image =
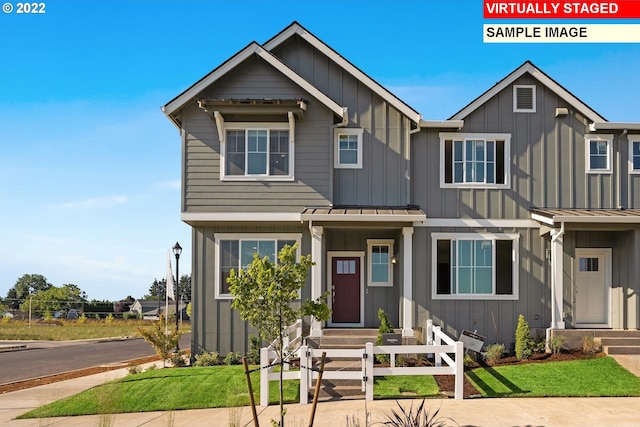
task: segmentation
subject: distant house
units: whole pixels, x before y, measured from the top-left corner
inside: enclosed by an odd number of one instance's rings
[[[175,312],[175,302],[170,300],[167,308],[164,300],[136,300],[130,307],[130,312],[135,313],[140,318],[150,320],[157,320],[159,315],[165,315],[165,307],[167,310],[168,316],[173,316]],[[186,311],[187,304],[180,302],[179,305],[179,314],[183,320],[187,320],[188,318]]]
[[[29,313],[18,310],[14,310],[10,309],[3,311],[0,315],[0,317],[6,317],[11,319],[20,320],[24,320],[29,318]]]
[[[528,60],[447,120],[426,120],[417,112],[295,21],[264,44],[251,43],[162,107],[166,116],[180,131],[182,176],[181,219],[193,228],[193,292],[192,351],[247,351],[251,329],[231,307],[232,298],[226,280],[231,270],[245,268],[255,253],[275,259],[280,247],[298,242],[301,254],[310,254],[315,263],[300,296],[314,299],[329,291],[330,321],[308,325],[311,336],[321,337],[325,328],[377,328],[377,311],[382,307],[405,337],[417,335],[430,319],[453,337],[468,329],[485,335],[488,343],[512,343],[518,315],[523,313],[534,329],[639,329],[640,321],[640,122],[609,122]],[[374,51],[382,62],[384,51]]]

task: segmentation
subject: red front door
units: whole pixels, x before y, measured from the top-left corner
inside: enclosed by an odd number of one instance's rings
[[[360,300],[361,296],[360,289],[360,257],[332,257],[332,323],[360,323]]]

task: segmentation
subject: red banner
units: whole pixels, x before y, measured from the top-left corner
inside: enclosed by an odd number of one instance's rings
[[[587,19],[595,19],[640,18],[640,0],[600,1],[542,1],[538,0],[526,1],[519,0],[501,1],[484,0],[484,19],[550,19],[554,18]]]

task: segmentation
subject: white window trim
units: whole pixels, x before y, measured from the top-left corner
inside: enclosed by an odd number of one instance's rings
[[[612,158],[613,134],[585,134],[585,170],[587,174],[612,174]],[[607,167],[603,169],[591,169],[590,162],[590,141],[603,141],[607,142]]]
[[[234,299],[233,295],[221,293],[221,287],[220,254],[220,241],[225,240],[294,240],[298,243],[297,256],[299,259],[301,251],[301,245],[302,233],[214,233],[214,266],[215,282],[214,297],[216,299]]]
[[[334,168],[339,169],[362,169],[363,165],[363,137],[364,129],[360,128],[334,128]],[[339,135],[356,135],[358,139],[357,164],[340,164]]]
[[[513,112],[518,113],[536,113],[536,85],[513,85]],[[532,103],[533,107],[530,109],[519,109],[517,106],[517,93],[519,88],[532,88]]]
[[[394,239],[367,239],[367,286],[372,287],[393,287],[393,265],[392,259],[394,256]],[[372,263],[373,258],[372,253],[373,246],[383,246],[385,245],[389,247],[388,278],[387,282],[372,282],[373,273],[372,275],[373,266]]]
[[[465,133],[443,132],[439,134],[440,140],[440,188],[467,188],[490,189],[509,189],[511,182],[511,134],[505,133]],[[490,140],[504,140],[504,184],[477,183],[454,183],[445,183],[445,141],[450,139],[453,140],[479,139]]]
[[[431,283],[431,295],[433,300],[519,300],[519,283],[518,278],[520,258],[519,257],[519,243],[520,235],[515,233],[431,233],[432,242]],[[513,292],[511,295],[479,294],[472,295],[466,294],[455,294],[451,295],[437,294],[437,241],[447,239],[470,240],[512,240],[512,282]],[[495,276],[493,279],[493,288],[495,291]],[[493,247],[495,261],[495,244]]]
[[[640,143],[640,135],[628,135],[629,151],[628,168],[629,174],[640,174],[640,169],[634,169],[633,166],[633,143],[635,142]]]
[[[256,122],[233,122],[221,121],[218,125],[218,132],[223,134],[220,138],[220,181],[292,181],[296,178],[294,177],[295,137],[295,121],[291,113],[289,116],[289,122],[272,122],[268,123]],[[232,130],[289,130],[289,175],[226,175],[226,132]],[[269,157],[267,154],[267,162],[269,162]]]

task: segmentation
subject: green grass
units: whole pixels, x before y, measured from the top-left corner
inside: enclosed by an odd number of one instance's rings
[[[29,329],[29,321],[0,321],[0,340],[44,340],[59,341],[115,337],[128,336],[140,336],[136,327],[151,327],[151,322],[139,320],[126,320],[114,319],[110,324],[104,319],[99,320],[87,319],[83,322],[76,320],[63,320],[59,321],[63,326],[54,325],[50,326],[44,325],[33,320]],[[184,322],[181,328],[184,332],[190,332],[190,323]]]
[[[196,367],[154,370],[126,377],[88,390],[32,410],[18,418],[35,418],[84,415],[103,413],[118,413],[174,410],[239,406],[249,405],[249,397],[243,367],[237,366]],[[287,403],[299,402],[299,380],[285,381],[284,395]],[[269,401],[274,404],[278,402],[278,381],[270,383]],[[259,403],[259,372],[253,372],[251,376],[256,402]]]
[[[249,401],[243,368],[239,365],[155,370],[128,376],[30,411],[18,418],[30,418],[154,411],[169,411],[186,409],[246,406]],[[624,369],[609,357],[592,359],[476,369],[467,373],[469,379],[486,397],[536,397],[559,396],[576,397],[599,396],[640,396],[640,379]],[[374,392],[375,399],[417,397],[437,397],[441,394],[432,376],[390,376],[376,378]],[[292,403],[299,402],[299,380],[287,380],[285,384],[285,402]],[[278,403],[278,381],[270,383],[269,400],[272,404]],[[256,401],[259,402],[259,371],[251,374]]]
[[[507,366],[477,369],[467,373],[468,378],[485,397],[593,397],[640,396],[640,379],[622,367],[611,357],[598,358],[563,362],[536,363],[513,366]]]
[[[426,397],[440,397],[441,395],[439,388],[433,376],[408,376],[401,375],[397,376],[376,377],[374,384],[374,399]]]

